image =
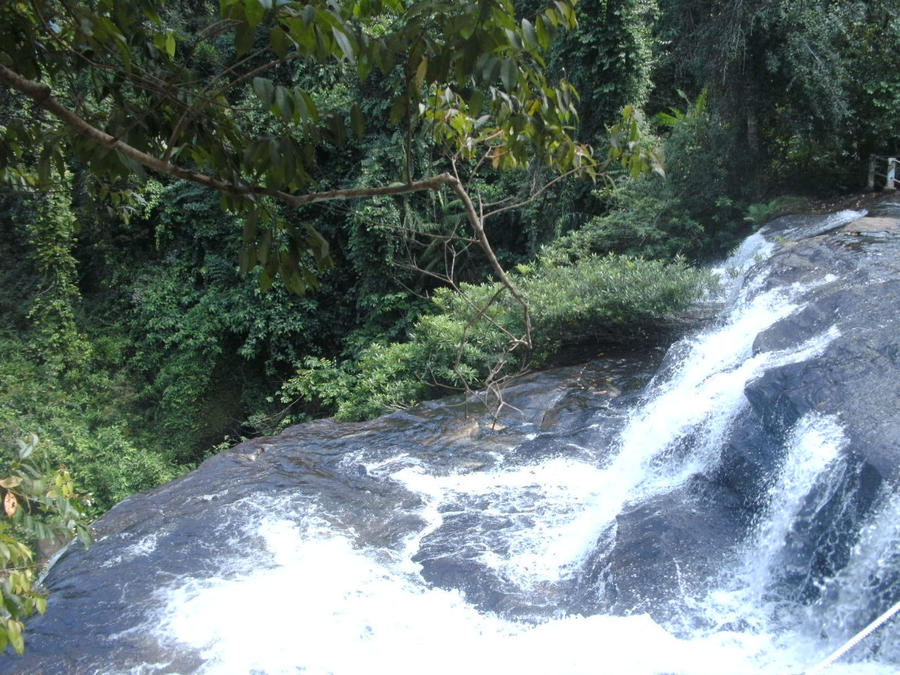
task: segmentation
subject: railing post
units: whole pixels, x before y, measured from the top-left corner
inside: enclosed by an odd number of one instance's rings
[[[872,191],[875,189],[875,182],[876,160],[876,155],[870,154],[869,160],[868,171],[867,190]]]
[[[887,160],[887,170],[885,186],[885,190],[894,190],[896,187],[895,180],[896,182],[896,172],[898,161],[896,157],[889,157]]]

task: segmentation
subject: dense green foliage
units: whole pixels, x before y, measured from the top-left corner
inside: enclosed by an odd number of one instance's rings
[[[444,392],[467,390],[481,386],[490,378],[541,366],[567,345],[601,341],[635,344],[697,298],[707,282],[706,274],[679,261],[664,263],[623,256],[578,255],[574,261],[557,250],[549,250],[530,265],[520,265],[513,276],[532,306],[534,348],[531,353],[507,352],[507,342],[522,333],[521,314],[507,297],[490,305],[487,301],[503,291],[498,283],[464,284],[461,294],[440,288],[433,296],[431,309],[418,318],[404,342],[375,342],[346,360],[307,358],[295,376],[285,383],[280,394],[285,404],[297,397],[317,401],[326,409],[335,410],[337,418],[350,420],[377,415]]]
[[[327,413],[344,420],[368,417],[451,391],[497,387],[515,373],[559,361],[566,349],[653,340],[702,292],[709,279],[690,264],[727,252],[745,233],[795,202],[783,196],[862,185],[868,154],[898,154],[900,16],[893,2],[650,0],[408,0],[131,2],[0,1],[0,417],[0,491],[7,517],[0,519],[0,646],[23,650],[22,620],[46,604],[33,585],[39,543],[84,532],[83,515],[97,516],[128,495],[164,483],[231,442]]]
[[[147,489],[176,476],[180,472],[156,442],[147,442],[154,425],[138,417],[133,382],[114,369],[114,354],[101,352],[110,342],[110,338],[98,336],[94,343],[96,354],[78,368],[61,373],[30,358],[24,350],[30,345],[25,339],[6,337],[0,339],[0,430],[5,444],[33,429],[45,438],[44,452],[48,459],[69,469],[81,491],[90,492],[92,497],[91,513],[96,516],[133,492]]]
[[[717,152],[730,159],[731,181],[742,178],[748,192],[763,190],[769,185],[788,181],[797,188],[829,187],[858,184],[870,151],[885,154],[897,151],[897,128],[887,110],[897,110],[900,80],[894,62],[900,35],[900,22],[895,3],[815,0],[809,2],[765,1],[661,0],[657,33],[668,48],[663,51],[655,80],[658,101],[671,100],[677,87],[693,98],[706,88],[710,93],[710,106],[723,125],[732,132],[732,141],[717,146]],[[730,189],[741,189],[735,181]]]

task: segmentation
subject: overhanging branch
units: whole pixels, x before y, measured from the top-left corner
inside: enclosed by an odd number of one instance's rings
[[[425,191],[433,191],[458,182],[456,178],[446,173],[416,181],[369,188],[340,189],[297,195],[252,184],[236,184],[174,164],[169,160],[153,156],[134,147],[94,126],[55,99],[50,88],[42,83],[27,79],[0,63],[0,82],[20,92],[78,133],[99,145],[116,151],[150,170],[205,186],[225,194],[239,196],[268,196],[295,207],[319,202],[399,195]]]

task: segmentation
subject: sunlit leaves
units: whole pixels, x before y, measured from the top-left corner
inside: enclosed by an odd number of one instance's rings
[[[77,535],[87,542],[88,538],[83,507],[75,493],[70,474],[63,469],[52,472],[40,452],[35,452],[38,445],[38,436],[31,434],[25,439],[17,439],[16,452],[12,453],[5,448],[0,448],[0,488],[5,516],[0,518],[0,652],[10,645],[19,654],[25,649],[23,620],[35,612],[43,613],[46,609],[46,599],[34,588],[36,572],[33,551],[24,541],[24,536],[36,540],[46,540],[61,536],[69,537]]]
[[[570,135],[576,118],[574,107],[576,95],[571,86],[564,82],[555,87],[551,86],[539,75],[535,75],[511,93],[504,87],[489,87],[485,94],[479,92],[466,100],[450,88],[436,91],[422,107],[423,114],[432,122],[437,140],[454,148],[461,157],[476,161],[483,154],[495,169],[504,170],[522,167],[538,162],[558,171],[579,170],[591,176],[596,169],[590,148],[575,141]]]
[[[661,152],[655,139],[642,131],[640,124],[640,112],[632,106],[625,106],[622,111],[620,121],[609,129],[609,158],[623,166],[629,173],[634,178],[651,171],[660,175],[664,175]]]
[[[171,31],[167,31],[165,35],[164,48],[169,57],[172,58],[175,56],[176,43],[174,33]]]
[[[442,390],[482,386],[496,368],[513,374],[526,365],[537,366],[558,353],[559,346],[572,338],[590,344],[612,327],[619,334],[638,334],[641,329],[685,309],[698,298],[709,283],[706,272],[688,267],[683,260],[663,262],[613,255],[602,257],[586,254],[575,262],[543,256],[530,267],[523,266],[512,275],[533,304],[535,349],[527,355],[519,353],[507,361],[502,361],[507,336],[497,326],[513,332],[521,331],[521,312],[509,296],[497,296],[497,284],[463,285],[465,295],[441,288],[432,296],[432,312],[422,314],[411,329],[409,341],[371,344],[344,362],[309,357],[281,389],[285,403],[299,395],[332,407],[338,419],[349,420],[375,416]]]

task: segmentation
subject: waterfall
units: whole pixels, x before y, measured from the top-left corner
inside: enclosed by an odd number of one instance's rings
[[[146,526],[138,503],[124,528],[96,542],[98,562],[85,565],[88,584],[125,569],[137,570],[111,586],[109,605],[85,604],[84,625],[107,610],[120,628],[104,638],[104,657],[93,655],[90,672],[105,673],[522,673],[734,674],[801,673],[837,648],[896,598],[900,578],[900,496],[885,480],[871,504],[862,502],[853,487],[871,478],[848,449],[851,439],[840,414],[806,411],[769,439],[751,499],[721,476],[738,461],[726,452],[754,414],[745,391],[762,377],[811,362],[843,338],[840,326],[817,318],[807,336],[791,344],[757,340],[760,334],[807,311],[812,297],[836,281],[826,273],[801,283],[773,283],[762,261],[776,249],[765,234],[752,236],[722,267],[722,310],[715,323],[673,345],[660,369],[641,390],[617,398],[614,385],[581,387],[566,410],[593,405],[563,429],[522,412],[511,416],[506,430],[491,432],[457,416],[446,426],[431,426],[443,403],[344,430],[312,425],[285,436],[283,455],[274,441],[221,459],[233,479],[201,489],[200,477],[184,479],[190,497],[178,503],[164,492],[147,496],[154,518],[167,508],[181,511],[177,521],[161,517]],[[858,675],[895,673],[900,665],[900,633],[895,619],[826,672]],[[702,550],[707,539],[686,529],[691,522],[707,523],[722,540],[715,551]],[[860,215],[847,212],[826,220],[827,229]],[[72,572],[60,572],[63,588]]]
[[[391,546],[373,546],[338,514],[313,499],[238,503],[245,538],[257,541],[252,570],[182,579],[159,591],[160,610],[150,621],[160,639],[170,645],[188,645],[202,654],[202,672],[369,672],[664,673],[720,673],[799,672],[824,652],[819,635],[843,636],[841,615],[860,613],[865,602],[846,588],[864,586],[888,556],[897,557],[897,498],[888,495],[868,526],[848,565],[832,580],[815,606],[793,604],[778,595],[777,585],[784,548],[801,511],[818,508],[806,502],[824,484],[842,470],[839,452],[845,440],[839,419],[809,415],[798,421],[787,435],[783,457],[764,495],[765,506],[727,565],[701,596],[682,598],[681,616],[693,613],[694,630],[660,624],[647,616],[573,615],[560,608],[539,619],[523,620],[480,610],[465,591],[435,587],[423,581],[422,568],[436,560],[455,560],[462,574],[483,575],[509,596],[527,597],[532,606],[555,606],[592,552],[613,536],[621,510],[682,486],[692,476],[714,472],[728,429],[745,408],[743,387],[766,370],[815,357],[840,334],[834,325],[795,348],[753,353],[753,338],[773,324],[803,308],[804,285],[763,289],[762,274],[748,276],[748,268],[772,251],[771,245],[758,235],[735,254],[743,282],[717,324],[674,347],[677,359],[650,383],[636,408],[624,414],[619,434],[603,449],[573,445],[569,451],[525,457],[503,452],[475,465],[432,460],[425,454],[380,447],[360,450],[348,461],[376,481],[397,485],[410,495],[402,508],[408,531]],[[887,672],[895,669],[879,662],[876,648],[872,662],[833,667],[835,672]],[[896,659],[896,647],[880,649]]]

